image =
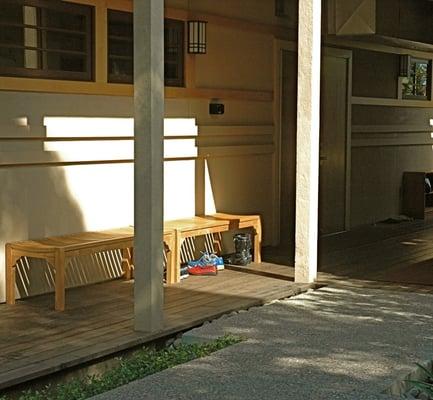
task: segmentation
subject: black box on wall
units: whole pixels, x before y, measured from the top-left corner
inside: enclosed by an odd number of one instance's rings
[[[209,113],[212,115],[223,115],[225,110],[224,105],[225,104],[217,103],[211,103],[209,106]]]

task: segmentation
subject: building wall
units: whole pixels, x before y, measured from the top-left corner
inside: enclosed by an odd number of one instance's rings
[[[192,216],[201,205],[194,204],[196,190],[204,191],[205,209],[237,213],[258,213],[263,217],[265,245],[275,240],[273,215],[275,184],[273,178],[274,158],[273,69],[273,47],[274,33],[268,24],[279,25],[288,22],[274,17],[273,5],[257,0],[215,2],[210,0],[204,1],[171,0],[166,2],[167,6],[186,10],[190,3],[191,10],[254,22],[243,27],[237,22],[227,23],[227,17],[221,24],[211,21],[208,25],[208,55],[194,57],[194,87],[209,89],[208,95],[173,95],[166,99],[166,118],[194,118],[198,128],[197,149],[189,143],[166,141],[166,152],[171,158],[193,153],[205,155],[207,176],[205,189],[196,187],[194,161],[166,161],[165,166],[165,218],[169,219]],[[132,158],[132,146],[129,142],[105,143],[5,143],[0,143],[0,164],[9,166],[0,168],[0,301],[4,301],[4,246],[6,242],[90,230],[96,230],[133,224],[133,167],[132,163],[89,165],[89,161]],[[57,85],[44,84],[44,94],[26,91],[26,83],[18,82],[18,90],[0,90],[0,136],[56,136],[65,132],[74,136],[89,136],[132,135],[131,120],[133,109],[132,91],[120,85],[119,96],[62,93]],[[119,277],[119,253],[112,253],[74,260],[67,273],[68,287]],[[35,267],[29,268],[29,260],[22,260],[18,275],[18,294],[23,297],[53,290],[52,270],[31,260]],[[210,116],[208,110],[210,100],[224,102],[226,111],[223,116]],[[46,117],[64,117],[64,129],[54,128]],[[46,162],[59,162],[80,161],[79,166],[46,166]],[[256,93],[264,93],[266,101],[257,101]],[[23,162],[33,164],[25,167],[16,165]],[[76,118],[93,118],[86,123]],[[8,82],[2,80],[3,88],[10,87]]]
[[[400,90],[398,82],[399,54],[412,54],[421,58],[432,59],[433,53],[420,53],[416,51],[402,48],[392,48],[382,47],[369,43],[362,50],[363,44],[357,44],[353,49],[353,95],[352,118],[352,154],[351,177],[351,227],[374,223],[402,213],[402,179],[404,171],[431,171],[433,167],[432,138],[433,101],[399,100],[398,91]],[[341,42],[343,46],[348,47],[347,43]]]

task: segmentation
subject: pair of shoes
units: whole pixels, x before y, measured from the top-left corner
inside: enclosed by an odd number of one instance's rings
[[[188,267],[205,266],[213,265],[214,266],[219,270],[223,270],[224,268],[224,263],[223,258],[216,255],[216,254],[205,252],[203,252],[201,257],[197,260],[193,260],[188,262]]]
[[[185,279],[189,277],[189,271],[187,266],[185,267],[181,267],[180,272],[180,278],[181,280]]]
[[[218,271],[217,267],[214,265],[205,265],[203,266],[197,265],[192,267],[188,267],[188,271],[189,275],[203,275],[201,276],[209,275],[213,275],[211,276],[217,275]]]

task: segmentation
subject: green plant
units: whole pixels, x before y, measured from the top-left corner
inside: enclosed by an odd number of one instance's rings
[[[192,344],[186,345],[182,344],[177,347],[160,350],[156,350],[145,348],[142,349],[129,358],[122,359],[119,365],[99,376],[89,376],[83,379],[75,379],[63,384],[59,384],[54,387],[48,386],[41,391],[30,390],[24,391],[19,398],[19,400],[83,400],[88,398],[105,392],[163,370],[192,360],[210,355],[212,353],[234,344],[239,343],[242,339],[228,335],[206,344]],[[7,400],[7,397],[0,397],[0,400]]]
[[[433,399],[433,372],[425,367],[418,363],[415,364],[426,373],[427,379],[426,381],[422,381],[408,380],[407,382],[411,383],[414,387],[427,395],[432,399]]]

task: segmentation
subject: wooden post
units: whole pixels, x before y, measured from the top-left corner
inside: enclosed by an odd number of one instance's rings
[[[134,216],[135,222],[134,255],[135,279],[134,286],[135,328],[139,331],[154,332],[162,329],[163,319],[163,129],[164,107],[164,82],[163,65],[164,47],[163,40],[164,0],[159,0],[134,1],[134,87],[135,133],[135,209]]]
[[[295,274],[295,282],[312,283],[317,277],[318,206],[319,178],[319,146],[320,118],[321,30],[321,0],[299,0],[298,64],[297,143],[296,201]]]

